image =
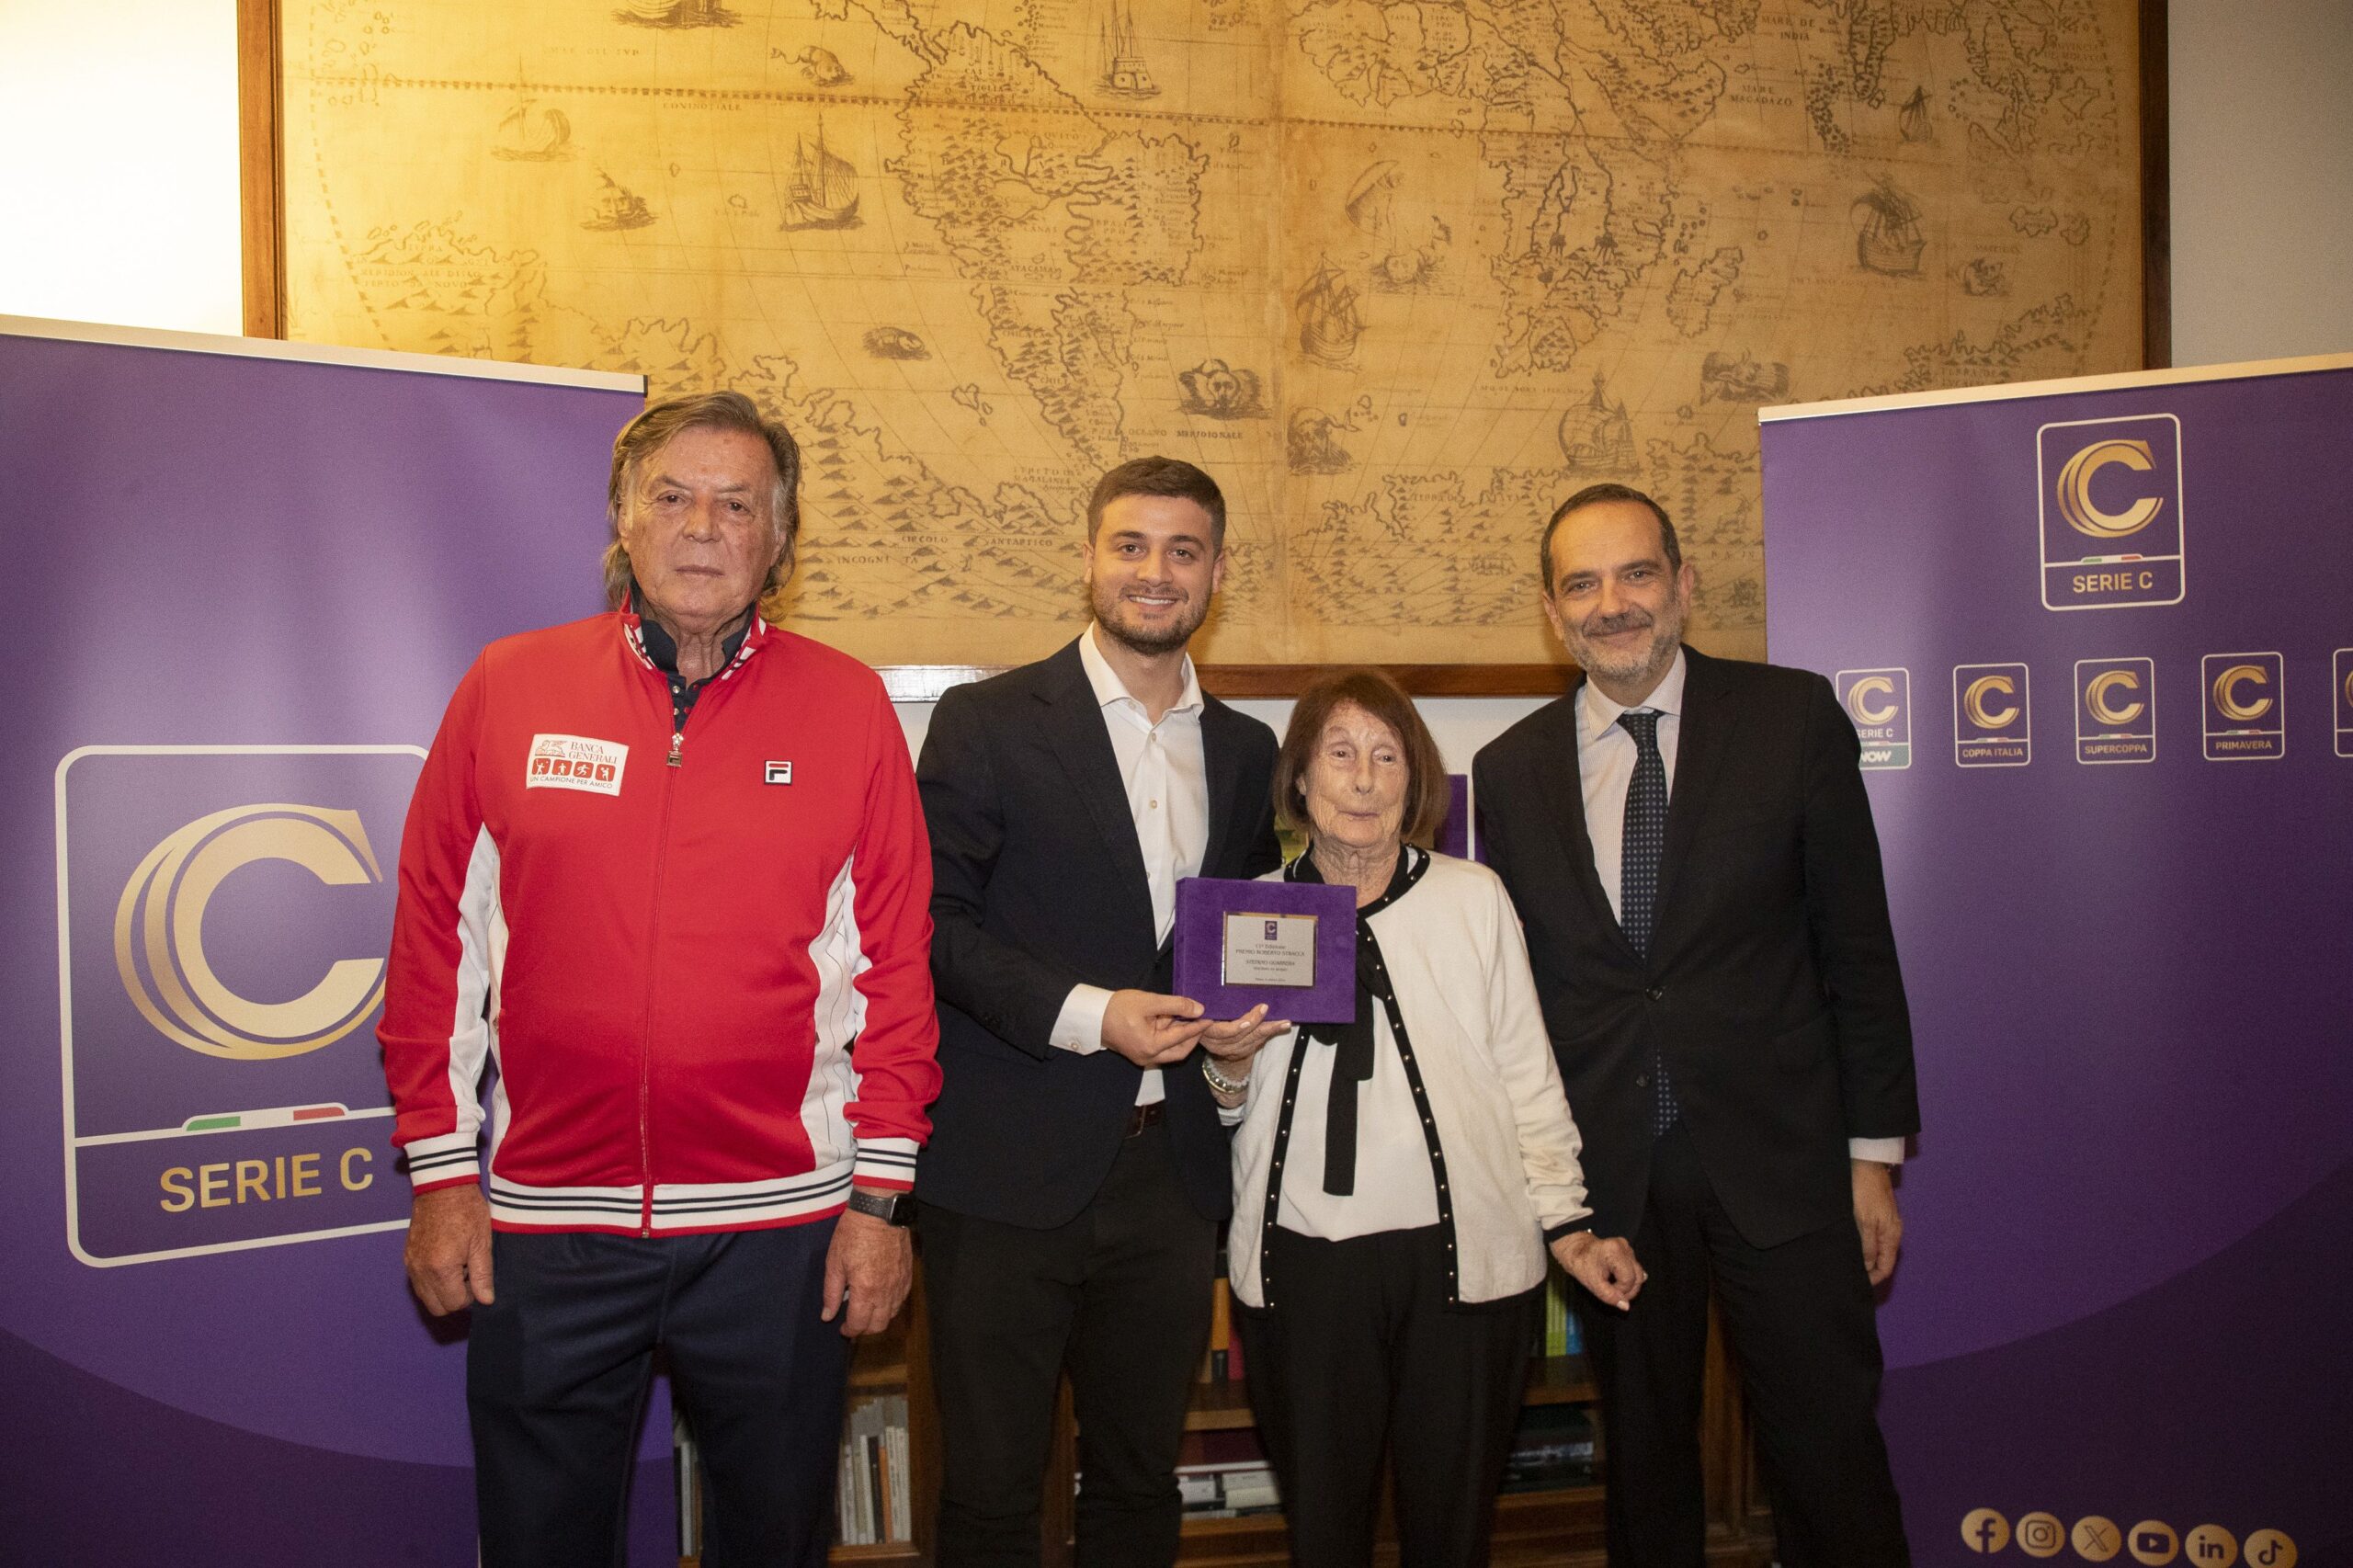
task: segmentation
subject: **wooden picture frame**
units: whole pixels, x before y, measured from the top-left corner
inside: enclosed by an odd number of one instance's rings
[[[284,62],[281,47],[282,0],[237,0],[244,328],[249,336],[283,336],[289,317],[285,176]],[[2166,10],[2165,0],[2137,0],[2139,209],[2142,369],[2171,364]],[[1389,664],[1381,665],[1417,696],[1550,697],[1564,690],[1574,668],[1564,661],[1524,664]],[[1205,663],[1200,669],[1205,687],[1222,697],[1279,698],[1295,695],[1325,666],[1314,664]],[[895,698],[927,701],[950,686],[1006,667],[999,665],[936,663],[881,666]]]

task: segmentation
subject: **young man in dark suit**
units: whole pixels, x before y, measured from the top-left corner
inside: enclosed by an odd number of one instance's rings
[[[1693,579],[1664,509],[1630,487],[1597,484],[1556,511],[1542,541],[1543,610],[1587,678],[1479,753],[1473,779],[1484,847],[1523,917],[1540,994],[1578,1127],[1597,1230],[1630,1237],[1650,1277],[1630,1313],[1586,1312],[1608,1440],[1607,1531],[1617,1568],[1699,1568],[1704,1528],[1698,1424],[1710,1288],[1721,1298],[1749,1392],[1785,1568],[1898,1568],[1909,1559],[1875,1403],[1881,1366],[1872,1290],[1893,1268],[1901,1231],[1891,1176],[1918,1122],[1910,1029],[1857,737],[1823,677],[1797,670],[1711,658],[1680,643]]]
[[[1246,1053],[1281,1027],[1256,1015],[1217,1023],[1168,990],[1175,882],[1184,876],[1252,878],[1279,863],[1269,790],[1277,742],[1267,727],[1202,694],[1186,649],[1225,572],[1223,498],[1208,474],[1176,460],[1151,457],[1114,468],[1093,492],[1084,561],[1094,621],[1078,640],[1045,660],[945,694],[937,707],[916,767],[934,856],[933,954],[945,1081],[915,1190],[944,1455],[937,1557],[945,1567],[1039,1562],[1041,1477],[1059,1377],[1069,1370],[1080,1435],[1076,1555],[1085,1568],[1170,1563],[1182,1517],[1174,1472],[1188,1392],[1206,1346],[1217,1233],[1231,1206],[1227,1140],[1201,1071],[1202,1052]]]

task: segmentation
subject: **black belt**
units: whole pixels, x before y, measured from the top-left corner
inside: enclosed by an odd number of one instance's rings
[[[1126,1136],[1133,1137],[1163,1121],[1165,1106],[1165,1100],[1132,1107],[1126,1129]]]

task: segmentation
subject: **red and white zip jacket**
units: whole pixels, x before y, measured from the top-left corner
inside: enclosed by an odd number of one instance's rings
[[[840,1211],[851,1184],[910,1189],[940,1081],[929,955],[929,850],[904,739],[877,676],[849,657],[754,619],[739,650],[674,733],[667,678],[646,658],[635,616],[618,612],[492,643],[460,681],[418,781],[404,835],[381,1040],[402,1145],[417,1191],[478,1180],[479,1081],[487,1056],[498,1068],[491,1103],[490,1212],[497,1229],[656,1234],[775,1227]]]

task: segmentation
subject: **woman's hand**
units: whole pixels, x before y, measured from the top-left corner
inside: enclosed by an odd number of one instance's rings
[[[1217,1060],[1218,1068],[1224,1076],[1234,1081],[1246,1081],[1251,1060],[1267,1042],[1292,1027],[1289,1020],[1270,1020],[1266,1017],[1267,1007],[1263,1003],[1236,1019],[1211,1023],[1199,1037],[1200,1049]]]
[[[1569,1234],[1552,1243],[1550,1251],[1563,1269],[1600,1301],[1625,1312],[1646,1278],[1628,1241],[1623,1238],[1600,1238],[1586,1231]]]

